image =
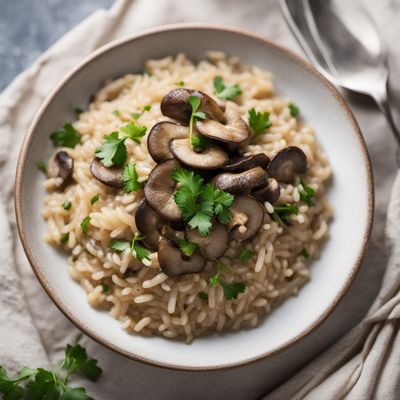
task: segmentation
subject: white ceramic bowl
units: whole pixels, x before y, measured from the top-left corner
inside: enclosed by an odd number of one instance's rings
[[[62,312],[83,331],[97,341],[126,356],[149,363],[177,369],[214,369],[236,366],[269,356],[288,347],[306,335],[325,319],[342,298],[356,274],[369,236],[373,214],[373,194],[371,170],[365,144],[354,117],[337,90],[320,75],[314,68],[294,54],[262,38],[239,30],[205,25],[185,25],[160,28],[108,44],[95,52],[64,78],[46,99],[33,121],[23,145],[18,164],[15,193],[17,219],[22,242],[33,269],[45,290]],[[89,306],[83,289],[68,276],[66,256],[42,241],[47,227],[41,216],[44,191],[41,184],[42,177],[35,166],[38,159],[47,159],[54,150],[48,136],[66,121],[74,120],[73,107],[85,108],[90,98],[106,80],[141,70],[146,60],[184,52],[194,61],[203,60],[208,50],[221,50],[230,55],[239,57],[243,63],[268,70],[274,75],[277,91],[291,98],[301,109],[302,117],[316,129],[318,139],[328,156],[332,166],[334,179],[329,192],[329,198],[335,209],[335,217],[330,226],[330,237],[323,249],[320,259],[312,263],[312,280],[302,288],[298,296],[288,299],[255,329],[206,337],[197,339],[190,345],[157,337],[147,338],[126,333],[108,313],[97,311]]]

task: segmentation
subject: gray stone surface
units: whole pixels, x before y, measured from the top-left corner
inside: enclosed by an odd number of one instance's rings
[[[22,71],[28,66],[45,50],[61,37],[67,31],[96,9],[100,7],[108,7],[114,2],[112,0],[0,0],[0,91],[6,86]]]

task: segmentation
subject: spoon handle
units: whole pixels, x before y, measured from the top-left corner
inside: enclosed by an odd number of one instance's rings
[[[385,91],[378,94],[373,95],[373,97],[378,106],[382,112],[385,116],[391,128],[397,142],[400,147],[400,130],[398,126],[396,125],[393,114],[392,107],[391,107],[387,91],[386,89]]]

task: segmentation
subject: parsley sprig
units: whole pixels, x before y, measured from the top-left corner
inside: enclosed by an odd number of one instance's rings
[[[298,186],[298,190],[300,195],[300,199],[310,207],[314,206],[314,202],[313,204],[312,199],[313,198],[315,194],[315,190],[311,187],[307,185],[301,180],[299,185]]]
[[[201,103],[201,98],[197,96],[189,96],[188,101],[192,108],[191,114],[189,122],[189,140],[193,147],[198,146],[197,140],[197,138],[195,143],[193,143],[192,132],[193,134],[193,126],[196,120],[203,120],[207,118],[206,114],[204,112],[200,111],[199,110]]]
[[[239,293],[243,293],[246,289],[246,285],[242,282],[229,283],[225,281],[221,278],[221,273],[224,272],[232,275],[232,271],[220,260],[215,260],[215,265],[217,269],[216,274],[209,279],[209,284],[213,287],[220,285],[222,286],[225,298],[229,300],[233,299],[237,299]]]
[[[289,105],[288,105],[291,116],[296,117],[299,115],[300,111],[299,109],[294,103],[290,102]]]
[[[65,349],[65,354],[64,359],[59,362],[56,367],[51,370],[47,370],[42,368],[22,368],[14,379],[10,377],[4,367],[0,366],[0,391],[3,395],[5,400],[29,399],[74,400],[91,400],[85,389],[81,387],[71,387],[69,384],[70,377],[74,374],[79,374],[84,376],[94,382],[100,377],[102,370],[97,365],[97,360],[89,358],[85,349],[77,341],[72,345],[68,344]]]
[[[197,229],[201,236],[205,236],[209,233],[212,226],[211,218],[215,215],[219,222],[226,224],[231,218],[230,206],[232,205],[234,199],[233,195],[215,188],[212,184],[204,184],[203,178],[191,171],[181,168],[173,170],[172,177],[178,183],[178,187],[174,195],[174,199],[180,210],[184,221],[193,229]]]
[[[136,164],[132,162],[125,166],[122,172],[122,182],[125,192],[128,193],[139,190],[140,189],[144,187],[143,182],[139,182],[138,178],[138,174],[136,170]]]
[[[241,89],[240,88],[237,84],[231,86],[227,86],[224,82],[222,77],[217,75],[214,79],[213,83],[214,87],[214,92],[216,96],[223,100],[231,100],[233,99],[242,93]]]
[[[54,145],[59,146],[74,148],[80,141],[80,136],[71,123],[66,123],[63,128],[58,131],[53,132],[50,137]]]
[[[127,160],[127,152],[125,144],[125,140],[129,138],[138,143],[140,143],[142,137],[146,134],[147,128],[143,126],[132,123],[129,123],[120,129],[120,133],[116,131],[104,136],[105,141],[101,146],[96,149],[96,155],[106,167],[110,167],[114,165],[121,165]],[[122,136],[119,134],[122,133]]]
[[[188,241],[184,239],[178,239],[177,241],[180,249],[183,254],[188,257],[191,257],[196,249],[198,248],[198,245],[195,243]]]
[[[117,252],[121,252],[126,250],[130,248],[132,255],[140,261],[142,262],[145,259],[150,260],[150,256],[151,252],[147,248],[139,243],[144,240],[146,236],[136,234],[132,241],[118,240],[114,239],[110,241],[109,245],[112,250]]]
[[[244,263],[248,262],[252,257],[253,256],[253,252],[248,248],[244,248],[241,252],[238,257],[238,260]]]
[[[253,107],[248,112],[248,119],[249,125],[252,131],[256,136],[265,133],[266,130],[271,127],[272,124],[269,120],[269,115],[271,115],[267,112],[260,112],[256,111]]]
[[[288,204],[290,203],[279,206],[275,206],[274,208],[274,212],[272,214],[272,219],[276,222],[281,226],[287,225],[288,224],[290,219],[290,215],[294,214],[298,214],[299,210],[299,208],[294,204]]]

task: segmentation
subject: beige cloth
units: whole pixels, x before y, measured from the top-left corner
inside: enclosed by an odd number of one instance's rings
[[[398,309],[396,299],[400,277],[398,271],[399,250],[395,239],[400,237],[396,224],[400,213],[400,179],[396,181],[387,232],[390,246],[388,253],[383,250],[384,223],[389,193],[395,174],[395,144],[384,120],[372,103],[352,97],[351,103],[367,140],[375,173],[377,196],[377,212],[371,243],[360,272],[345,299],[323,324],[300,343],[270,359],[245,367],[226,371],[193,373],[164,370],[134,362],[119,356],[86,338],[84,344],[104,369],[103,378],[96,384],[84,382],[95,399],[218,399],[252,399],[261,398],[345,333],[365,315],[380,286],[380,280],[389,254],[389,267],[382,291],[370,312],[368,318],[325,354],[271,394],[266,399],[339,399],[349,392],[348,399],[395,399],[399,392],[399,350],[397,332]],[[23,136],[37,108],[51,88],[69,69],[96,48],[113,39],[126,36],[148,27],[172,22],[203,21],[240,26],[267,36],[280,43],[298,50],[281,16],[277,2],[273,0],[201,0],[118,0],[110,10],[97,11],[67,34],[35,62],[33,66],[20,75],[0,96],[0,175],[1,181],[0,218],[0,364],[13,371],[22,365],[43,366],[58,358],[66,342],[75,336],[76,330],[49,300],[34,277],[23,252],[16,232],[13,206],[12,191],[16,161]],[[389,0],[369,4],[389,46],[394,74],[395,93],[400,94],[400,52],[398,46],[397,30],[400,11],[398,4]]]

